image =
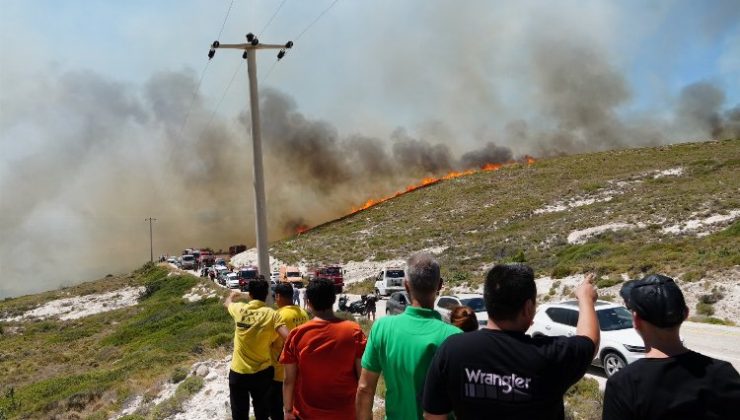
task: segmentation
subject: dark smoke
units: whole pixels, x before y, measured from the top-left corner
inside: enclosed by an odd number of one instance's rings
[[[488,142],[485,147],[479,150],[466,153],[462,155],[461,160],[462,166],[466,168],[479,168],[489,163],[505,163],[513,160],[513,154],[509,148],[498,146],[491,142]]]
[[[677,117],[680,123],[697,129],[701,132],[708,133],[711,138],[724,138],[740,136],[740,105],[723,113],[722,108],[725,102],[725,94],[718,87],[706,82],[697,82],[683,88],[680,95],[677,110]]]

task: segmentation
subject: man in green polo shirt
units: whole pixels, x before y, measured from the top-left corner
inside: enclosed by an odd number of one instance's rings
[[[411,301],[404,313],[397,316],[387,316],[376,321],[371,330],[362,360],[362,370],[356,397],[357,420],[371,420],[374,397],[380,373],[384,375],[386,386],[386,419],[422,419],[423,413],[420,402],[427,370],[438,346],[449,336],[462,332],[458,328],[442,321],[440,315],[433,308],[435,298],[441,287],[440,269],[437,261],[429,253],[419,253],[412,256],[407,262],[407,272],[404,284]]]

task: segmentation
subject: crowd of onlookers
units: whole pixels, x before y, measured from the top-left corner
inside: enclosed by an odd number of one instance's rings
[[[422,253],[409,257],[404,285],[412,302],[402,314],[375,320],[367,337],[356,322],[339,318],[334,312],[335,288],[329,280],[312,280],[307,287],[305,300],[308,311],[295,304],[293,286],[281,282],[275,289],[276,310],[265,305],[270,285],[265,281],[251,281],[248,286],[249,301],[242,301],[239,292],[233,292],[224,303],[235,323],[234,349],[229,379],[231,409],[234,420],[249,419],[251,403],[256,419],[372,419],[375,397],[381,376],[385,383],[385,416],[389,419],[487,419],[491,418],[564,419],[564,393],[584,375],[595,356],[600,340],[599,324],[595,309],[597,294],[590,274],[574,292],[580,309],[575,335],[568,337],[533,337],[525,334],[535,316],[537,296],[533,270],[524,264],[495,265],[486,275],[484,295],[489,321],[481,330],[470,307],[454,308],[447,324],[432,307],[442,285],[439,265],[430,254]],[[689,314],[682,292],[670,277],[652,275],[625,283],[620,293],[646,346],[646,357],[620,370],[607,381],[603,404],[603,419],[740,419],[740,377],[731,364],[693,352],[684,346],[678,330]]]

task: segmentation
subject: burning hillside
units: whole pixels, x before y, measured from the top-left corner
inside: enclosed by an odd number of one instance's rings
[[[530,165],[536,162],[536,158],[526,155],[518,161],[511,160],[504,163],[487,163],[478,169],[471,169],[460,171],[451,171],[440,177],[427,177],[416,183],[409,185],[404,189],[380,198],[369,199],[360,206],[352,208],[350,212],[336,220],[340,220],[357,213],[370,208],[394,198],[438,183],[444,181],[471,175],[481,172],[487,172],[496,171],[504,167],[519,164],[523,164]],[[296,235],[300,235],[317,227],[325,225],[333,221],[330,221],[314,227],[310,227],[302,223],[298,223],[294,230]]]

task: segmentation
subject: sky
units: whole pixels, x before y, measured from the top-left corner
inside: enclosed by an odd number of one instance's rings
[[[148,257],[148,229],[144,217],[159,217],[158,252],[165,253],[203,242],[219,247],[252,240],[247,70],[238,50],[219,50],[209,63],[206,52],[217,36],[222,43],[243,43],[246,32],[253,32],[265,43],[296,43],[278,63],[274,51],[260,51],[257,60],[266,137],[268,200],[272,200],[271,241],[284,237],[294,224],[315,224],[336,217],[365,199],[391,192],[413,179],[480,160],[463,158],[466,152],[510,158],[528,154],[543,156],[730,136],[740,127],[740,3],[731,0],[695,1],[550,1],[354,0],[82,1],[0,0],[0,211],[0,297],[47,289],[133,268]],[[44,251],[50,264],[62,263],[65,269],[37,268],[38,253]],[[21,280],[37,273],[49,278],[30,286]]]

